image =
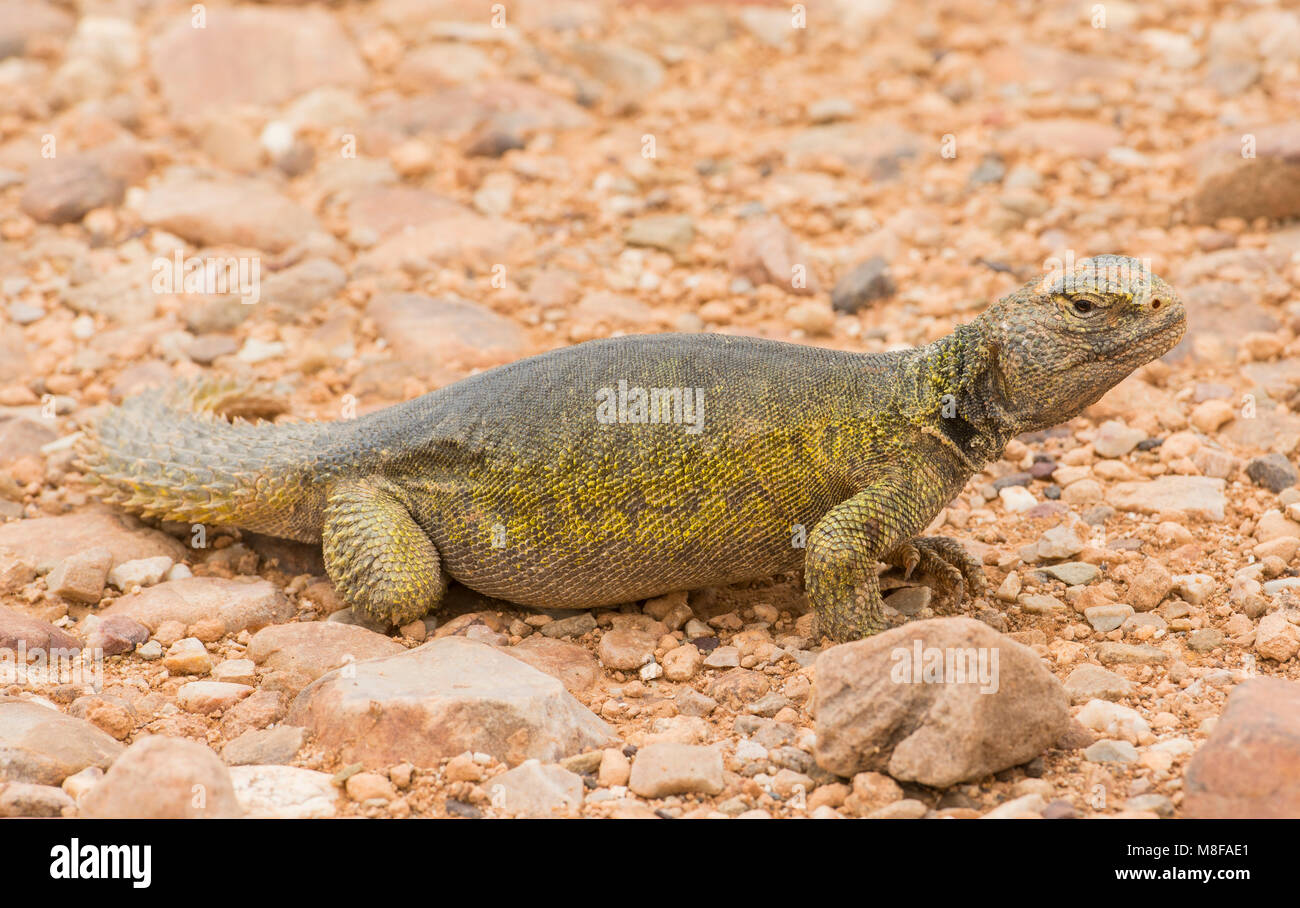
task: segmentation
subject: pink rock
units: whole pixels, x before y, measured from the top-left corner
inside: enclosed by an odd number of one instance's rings
[[[275,105],[317,87],[328,85],[361,86],[367,81],[367,70],[348,36],[332,12],[305,7],[290,9],[251,7],[209,9],[204,28],[195,28],[187,15],[174,20],[174,24],[151,42],[149,55],[155,78],[174,115],[192,116],[210,108],[235,105]]]
[[[246,629],[256,630],[271,624],[288,621],[294,610],[281,592],[269,582],[262,579],[202,577],[190,577],[166,582],[120,598],[104,611],[104,616],[127,616],[154,630],[164,621],[176,621],[187,627],[205,619],[218,619],[224,624],[226,633],[234,634]]]
[[[612,730],[568,693],[557,679],[542,673],[491,646],[450,635],[401,654],[361,662],[318,679],[298,696],[286,720],[308,728],[318,745],[337,749],[344,762],[362,761],[369,768],[380,769],[406,760],[423,767],[468,751],[486,753],[513,766],[531,758],[549,762],[613,742]]]

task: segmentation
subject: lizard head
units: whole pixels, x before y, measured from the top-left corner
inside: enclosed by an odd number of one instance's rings
[[[996,364],[994,379],[1003,404],[1021,431],[1037,431],[1068,420],[1096,401],[1136,369],[1166,353],[1182,338],[1186,324],[1185,306],[1167,282],[1152,273],[1142,260],[1105,254],[1079,262],[1075,267],[1037,279],[996,303],[982,317]]]

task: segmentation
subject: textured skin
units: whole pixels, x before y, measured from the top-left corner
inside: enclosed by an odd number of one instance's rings
[[[88,434],[82,462],[107,498],[137,512],[182,521],[232,525],[303,541],[322,541],[328,572],[344,599],[373,616],[403,624],[437,606],[449,576],[482,593],[532,607],[587,608],[802,569],[821,632],[839,641],[882,629],[877,572],[880,560],[926,574],[957,595],[984,590],[982,570],[952,539],[914,537],[1015,434],[1054,425],[1079,413],[1136,368],[1169,350],[1184,333],[1184,308],[1170,287],[1129,258],[1100,257],[1053,282],[1035,281],[995,304],[972,323],[921,349],[870,355],[710,334],[633,336],[591,342],[513,363],[355,420],[326,424],[230,423],[216,414],[247,403],[248,394],[232,386],[210,385],[144,394],[111,411]],[[703,389],[703,431],[677,423],[601,423],[597,395],[622,381],[633,387]]]

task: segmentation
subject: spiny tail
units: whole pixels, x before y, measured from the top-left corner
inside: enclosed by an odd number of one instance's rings
[[[276,424],[245,421],[278,415],[285,409],[269,387],[208,380],[144,392],[111,410],[87,428],[78,450],[80,464],[98,494],[106,501],[141,515],[182,522],[234,526],[303,541],[318,540],[323,492],[313,478],[312,464],[320,455],[326,424]]]

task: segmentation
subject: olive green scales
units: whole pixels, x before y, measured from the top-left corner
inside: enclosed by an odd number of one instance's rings
[[[916,536],[984,464],[998,457],[1012,436],[1069,420],[1141,365],[1171,349],[1185,330],[1184,308],[1170,286],[1133,259],[1105,255],[1019,289],[952,334],[920,349],[863,355],[760,339],[705,334],[632,336],[589,342],[509,364],[357,419],[328,423],[233,423],[218,414],[246,392],[232,385],[204,384],[143,394],[110,411],[87,433],[82,462],[107,499],[138,513],[179,521],[233,526],[322,545],[328,573],[344,599],[374,617],[402,625],[437,607],[450,577],[481,593],[531,607],[586,608],[802,570],[820,631],[839,641],[882,630],[877,562],[915,569],[954,593],[983,591],[982,568],[952,539]]]

